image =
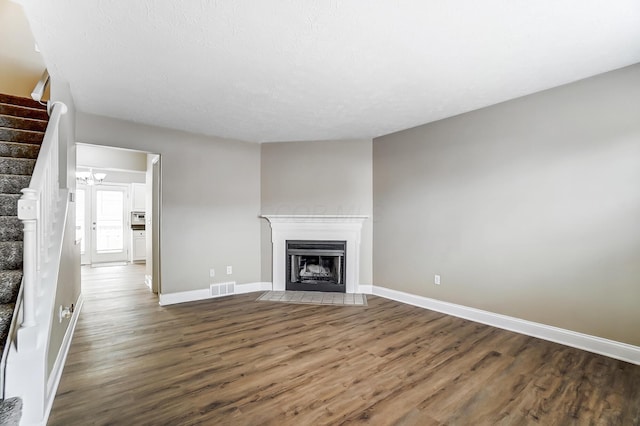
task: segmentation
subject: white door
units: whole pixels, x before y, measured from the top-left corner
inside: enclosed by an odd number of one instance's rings
[[[82,188],[78,187],[78,192],[84,190],[83,195],[77,194],[77,208],[80,209],[80,198],[84,196],[86,206],[84,214],[85,232],[84,247],[81,242],[82,263],[127,262],[128,243],[127,198],[128,193],[126,185],[96,185]],[[88,227],[86,218],[92,218]],[[77,223],[81,220],[77,219],[76,226],[82,226]]]

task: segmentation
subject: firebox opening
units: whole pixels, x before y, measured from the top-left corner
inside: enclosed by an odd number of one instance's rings
[[[345,278],[346,274],[346,241],[318,241],[286,240],[286,274],[286,290],[315,291],[346,292]]]

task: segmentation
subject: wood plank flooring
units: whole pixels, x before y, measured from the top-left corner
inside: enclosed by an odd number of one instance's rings
[[[143,283],[144,266],[83,269],[84,304],[48,425],[323,425],[327,424],[420,425],[640,425],[640,367],[631,364],[369,295],[367,307],[296,305],[255,301],[259,292],[161,308]]]

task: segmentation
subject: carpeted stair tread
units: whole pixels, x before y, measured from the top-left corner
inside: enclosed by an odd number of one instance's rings
[[[23,225],[21,220],[16,216],[0,216],[0,242],[5,241],[23,241]]]
[[[29,187],[31,176],[25,175],[0,174],[0,194],[21,194],[21,190]]]
[[[0,353],[2,353],[11,323],[12,318],[15,304],[11,303],[5,304],[0,304]]]
[[[36,161],[35,159],[31,159],[8,157],[0,157],[0,174],[13,175],[26,175],[31,176],[32,173],[35,166]]]
[[[4,241],[0,243],[0,270],[18,270],[22,268],[23,262],[23,241]]]
[[[15,304],[19,292],[20,282],[17,285],[9,287],[4,287],[0,288],[0,301],[1,299],[0,306],[11,304]]]
[[[22,400],[17,397],[13,397],[15,398],[10,398],[0,401],[0,425],[9,426],[19,426],[22,412]]]
[[[14,303],[16,302],[23,275],[23,272],[20,270],[0,270],[0,303]]]
[[[17,142],[37,143],[41,143],[43,139],[44,133],[35,131],[27,130],[22,130],[3,127],[0,127],[0,141]]]
[[[21,195],[19,194],[0,194],[0,216],[17,216],[17,203]]]
[[[17,204],[21,194],[20,190],[29,186],[49,117],[44,106],[30,99],[0,94],[0,354],[5,346],[23,276],[23,224],[17,217]],[[0,402],[0,425],[19,425],[22,411],[22,402],[20,398],[11,398]]]
[[[30,159],[7,157],[0,157],[0,174],[27,175],[31,175],[35,166],[36,160],[34,159]]]
[[[46,120],[42,120],[29,118],[25,118],[8,115],[0,114],[0,127],[12,128],[16,129],[29,130],[43,132],[46,130],[47,122]]]
[[[0,156],[3,157],[24,158],[31,159],[37,159],[40,149],[40,144],[32,144],[20,142],[0,142]]]
[[[45,110],[38,109],[15,105],[9,104],[0,103],[0,114],[5,115],[20,117],[37,119],[42,120],[48,120],[49,117],[47,111]]]
[[[5,94],[0,93],[0,103],[21,106],[35,109],[44,110],[46,111],[46,105],[43,105],[36,101],[32,99],[13,95]]]

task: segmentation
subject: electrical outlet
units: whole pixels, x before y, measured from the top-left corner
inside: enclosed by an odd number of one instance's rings
[[[210,276],[211,278],[215,277],[215,272],[214,268],[211,268],[210,271]]]
[[[435,275],[434,278],[434,284],[439,285],[441,284],[440,275]]]
[[[233,273],[232,266],[228,266],[227,265],[226,270],[227,275],[231,275]]]

